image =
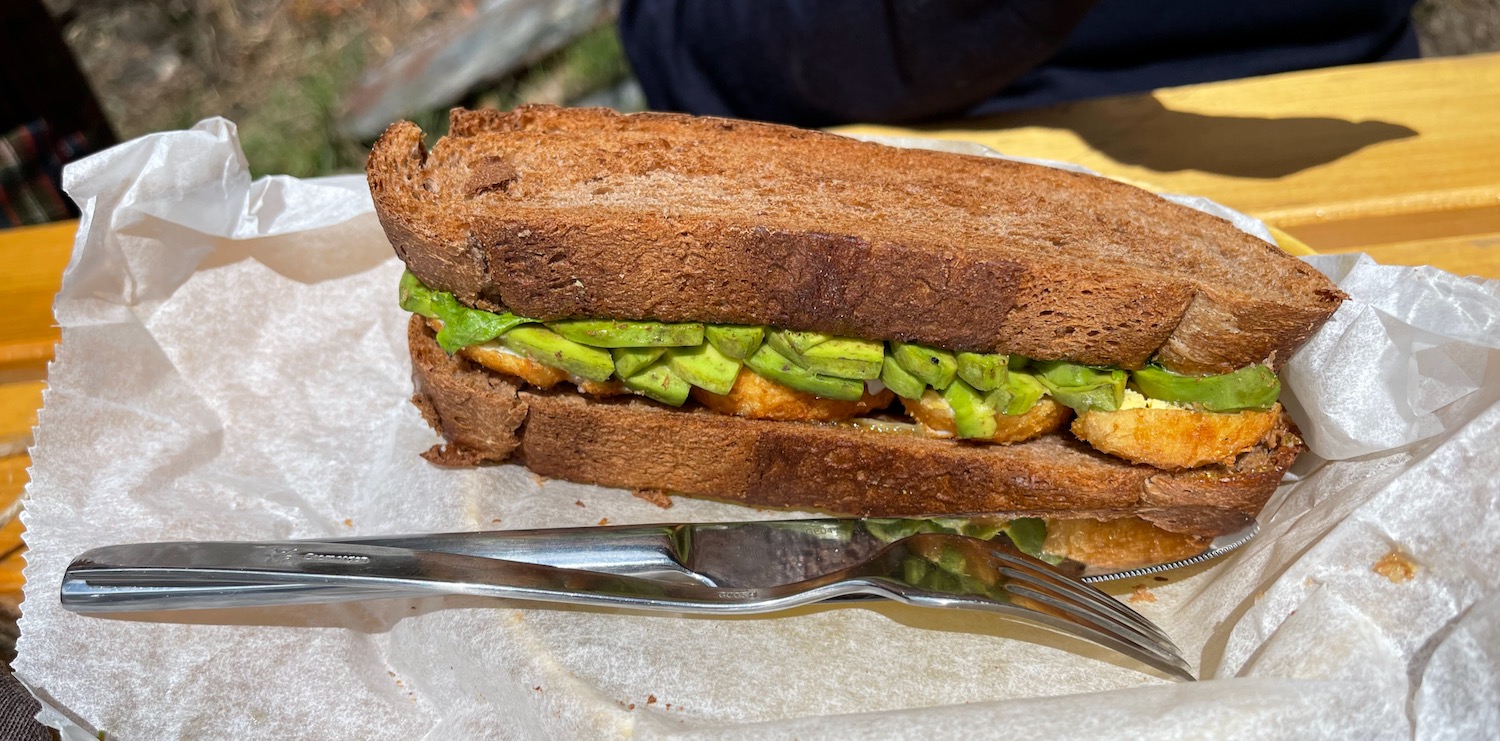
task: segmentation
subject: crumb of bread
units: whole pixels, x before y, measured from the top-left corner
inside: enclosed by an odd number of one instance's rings
[[[346,527],[353,527],[353,521],[350,517],[343,520],[343,525]]]
[[[1403,553],[1398,549],[1393,549],[1371,566],[1372,570],[1394,583],[1398,583],[1411,580],[1415,576],[1418,566],[1408,555]]]
[[[597,525],[604,526],[609,524],[608,518],[602,518],[598,521]]]
[[[1157,601],[1155,595],[1151,593],[1148,587],[1144,584],[1137,584],[1134,587],[1131,595],[1128,600],[1133,603],[1153,603]]]
[[[536,485],[540,487],[546,484],[548,480],[544,477],[533,472],[527,472],[530,473],[531,478]]]
[[[637,489],[632,492],[632,495],[657,506],[663,509],[669,509],[672,505],[672,501],[669,495],[665,491],[653,489]]]
[[[580,500],[575,500],[575,506],[582,508],[586,507],[585,503]]]
[[[657,703],[657,699],[654,694],[649,694],[645,704],[650,705]]]

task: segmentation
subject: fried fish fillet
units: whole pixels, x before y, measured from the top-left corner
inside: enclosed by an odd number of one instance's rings
[[[1099,567],[1111,569],[1125,569],[1171,562],[1194,556],[1207,549],[1212,539],[1188,534],[1169,532],[1139,518],[1129,517],[1106,521],[1075,519],[1046,519],[1047,535],[1042,547],[1044,552]]]
[[[1071,414],[1071,410],[1049,398],[1044,397],[1026,413],[1018,415],[996,414],[997,432],[988,440],[998,443],[1015,443],[1029,440],[1061,428]],[[925,434],[932,437],[951,438],[957,433],[952,408],[938,393],[929,388],[919,400],[901,399],[908,413],[920,424]]]
[[[1108,412],[1090,411],[1079,415],[1071,427],[1073,434],[1099,450],[1131,461],[1169,470],[1188,469],[1212,463],[1232,464],[1237,455],[1256,446],[1274,430],[1281,415],[1281,405],[1265,411],[1251,410],[1232,413],[1220,413],[1181,409],[1140,408]]]
[[[516,377],[539,389],[549,389],[558,383],[572,380],[581,392],[598,397],[605,397],[627,393],[622,384],[613,380],[602,382],[571,378],[565,371],[545,365],[536,361],[492,344],[464,347],[458,352],[460,356],[496,372]]]
[[[790,388],[742,368],[729,394],[718,395],[696,387],[691,389],[692,397],[709,409],[717,413],[751,418],[787,421],[829,422],[842,421],[889,406],[895,395],[887,389],[873,394],[867,389],[861,399],[854,401],[828,399]]]

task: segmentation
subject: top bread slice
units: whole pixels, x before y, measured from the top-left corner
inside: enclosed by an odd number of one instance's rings
[[[1224,221],[1117,181],[1008,160],[897,148],[783,126],[670,114],[528,106],[509,112],[454,110],[449,133],[428,152],[421,129],[408,122],[392,125],[377,142],[366,167],[377,213],[397,252],[418,278],[476,308],[507,309],[538,320],[581,317],[767,325],[869,339],[914,341],[956,350],[982,350],[1134,369],[1152,360],[1181,373],[1215,373],[1263,362],[1277,366],[1333,313],[1345,296],[1307,265]]]

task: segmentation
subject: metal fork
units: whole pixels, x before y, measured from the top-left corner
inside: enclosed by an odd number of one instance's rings
[[[1194,679],[1172,640],[1148,620],[1093,587],[1065,577],[1007,543],[938,533],[923,533],[896,540],[854,565],[795,583],[752,588],[735,588],[610,574],[451,553],[352,543],[302,542],[156,543],[110,546],[93,550],[76,559],[65,572],[61,593],[62,606],[79,613],[93,613],[282,605],[399,597],[467,595],[680,613],[739,615],[772,612],[834,599],[885,598],[916,606],[975,610],[1001,614],[1050,627],[1117,651],[1176,679]]]

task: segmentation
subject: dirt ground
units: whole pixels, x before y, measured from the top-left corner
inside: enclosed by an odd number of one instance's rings
[[[187,126],[208,115],[223,115],[239,123],[244,146],[255,173],[281,172],[304,176],[358,168],[366,145],[342,136],[336,126],[342,99],[363,69],[370,68],[439,26],[474,14],[478,0],[46,0],[53,13],[65,22],[65,34],[121,138]],[[1500,0],[1422,0],[1415,14],[1425,55],[1444,55],[1500,50]],[[529,98],[557,96],[558,81],[555,76],[521,87],[504,80],[493,90],[476,92],[478,102],[505,105]],[[606,70],[605,77],[624,75],[624,63],[610,29],[600,29],[605,36],[595,40],[592,65]]]

